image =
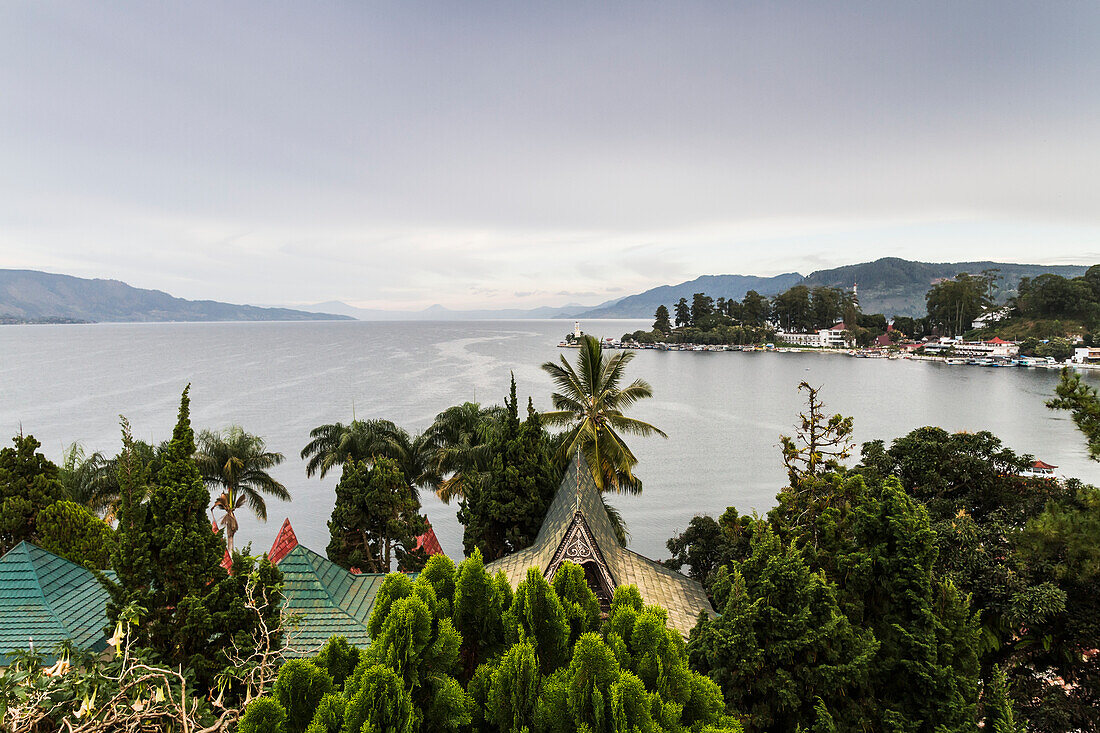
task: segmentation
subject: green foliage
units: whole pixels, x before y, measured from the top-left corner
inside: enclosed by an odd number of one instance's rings
[[[665,561],[666,565],[681,572],[688,565],[688,575],[694,579],[709,586],[709,580],[717,569],[736,560],[744,560],[750,553],[750,543],[753,530],[759,526],[759,518],[739,514],[736,507],[729,507],[718,520],[706,515],[695,516],[684,532],[668,540],[666,545],[672,557]]]
[[[992,302],[988,295],[988,283],[982,278],[960,273],[955,278],[942,281],[934,285],[926,294],[926,301],[929,321],[947,335],[961,335],[970,329],[972,323]]]
[[[503,419],[487,445],[492,457],[482,471],[468,473],[463,480],[464,497],[457,517],[464,526],[463,544],[468,556],[476,547],[489,562],[528,546],[534,541],[560,478],[550,454],[549,437],[543,428],[538,414],[529,403],[527,420],[519,422],[515,380],[513,376]]]
[[[1096,389],[1085,384],[1080,374],[1071,373],[1069,369],[1063,369],[1060,382],[1056,389],[1056,398],[1048,401],[1047,406],[1053,409],[1069,410],[1077,427],[1085,437],[1090,456],[1093,460],[1100,461],[1100,398]]]
[[[828,417],[823,414],[824,405],[819,398],[819,388],[814,388],[804,381],[799,384],[799,389],[807,392],[807,411],[799,414],[799,426],[795,437],[781,436],[782,455],[793,487],[806,478],[815,476],[825,471],[835,471],[840,467],[840,463],[851,455],[853,419],[839,414]]]
[[[270,697],[263,696],[255,699],[249,703],[237,726],[238,733],[284,733],[287,729],[285,724],[287,716],[286,711],[278,701]]]
[[[562,355],[559,365],[548,361],[541,366],[551,377],[559,391],[550,395],[555,410],[541,415],[547,424],[567,426],[567,432],[557,455],[563,462],[579,450],[583,452],[597,487],[604,491],[640,493],[642,483],[632,472],[638,460],[621,437],[622,432],[643,436],[659,435],[668,438],[665,433],[650,424],[624,415],[623,410],[638,401],[652,396],[652,388],[643,380],[636,380],[626,387],[620,387],[627,365],[635,355],[630,352],[619,352],[605,360],[600,341],[588,335],[582,341],[575,370]]]
[[[672,327],[670,320],[670,315],[666,306],[661,305],[656,309],[655,316],[655,321],[653,325],[653,330],[666,334],[672,331]]]
[[[489,717],[500,731],[519,731],[525,728],[533,731],[536,727],[535,715],[540,683],[540,675],[534,647],[530,643],[522,642],[511,647],[504,655],[497,667],[492,671],[487,703]]]
[[[552,587],[561,604],[565,618],[570,630],[568,643],[571,647],[583,633],[597,631],[600,623],[600,609],[599,602],[595,594],[588,586],[583,569],[579,566],[567,561],[560,565],[554,575]]]
[[[274,697],[286,712],[286,725],[289,733],[301,733],[312,720],[322,698],[333,690],[333,678],[323,669],[308,660],[296,659],[286,662],[280,669],[273,690]]]
[[[336,501],[328,524],[331,538],[327,550],[329,559],[345,568],[357,568],[364,572],[382,573],[390,570],[394,560],[403,568],[415,546],[416,537],[427,530],[427,522],[419,513],[420,503],[409,487],[397,462],[391,459],[378,457],[372,463],[352,461],[344,463],[342,478],[336,487]]]
[[[330,693],[323,696],[317,706],[315,714],[306,729],[306,733],[340,733],[344,725],[344,716],[348,700],[340,693]]]
[[[455,599],[457,570],[453,561],[444,554],[435,554],[429,558],[424,568],[417,576],[417,583],[423,583],[431,586],[437,602],[439,615],[443,617],[452,617]]]
[[[510,643],[527,641],[534,645],[542,674],[547,674],[564,665],[568,657],[569,626],[560,601],[539,570],[530,568],[525,580],[517,587],[512,604],[504,616]]]
[[[420,727],[409,692],[399,676],[392,670],[382,664],[375,664],[364,668],[363,673],[358,676],[356,688],[347,690],[350,699],[345,707],[343,733],[358,733],[362,731],[393,733],[413,733]]]
[[[64,492],[58,477],[58,467],[36,451],[41,445],[32,435],[13,437],[14,446],[0,450],[0,554],[5,553],[21,541],[37,542],[36,520],[42,510],[64,497]]]
[[[505,640],[502,599],[490,575],[486,572],[480,551],[475,549],[472,555],[458,566],[455,588],[453,622],[462,639],[461,653],[464,679],[470,679],[484,655],[497,652]]]
[[[864,683],[877,645],[872,633],[854,629],[839,607],[833,585],[822,575],[811,571],[799,550],[791,544],[784,545],[770,528],[753,535],[751,557],[734,564],[731,583],[714,597],[721,616],[714,619],[702,618],[691,634],[688,649],[692,667],[711,676],[722,689],[728,709],[742,713],[748,730],[793,731],[813,724],[815,699],[820,696],[846,715],[856,715],[850,709],[853,698]]]
[[[40,546],[73,562],[82,565],[86,564],[98,570],[109,567],[115,544],[114,533],[108,524],[77,503],[69,501],[58,501],[45,508],[38,516],[36,522]]]
[[[318,666],[329,674],[335,687],[340,688],[358,665],[360,650],[351,644],[342,636],[333,636],[323,646],[314,661]]]

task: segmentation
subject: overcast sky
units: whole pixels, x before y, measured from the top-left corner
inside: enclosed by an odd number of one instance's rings
[[[11,2],[0,3],[0,267],[32,268],[89,277],[111,277],[185,297],[268,304],[341,300],[366,307],[398,308],[586,304],[703,274],[802,272],[890,255],[934,261],[1100,262],[1100,2],[804,3],[480,2]]]

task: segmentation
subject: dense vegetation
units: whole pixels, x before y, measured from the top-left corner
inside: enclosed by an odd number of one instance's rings
[[[822,286],[812,288],[799,284],[769,299],[754,291],[749,291],[741,301],[720,297],[716,299],[703,293],[695,293],[690,303],[683,297],[674,306],[672,314],[664,305],[658,307],[652,329],[623,335],[622,340],[641,343],[758,344],[776,340],[778,331],[804,333],[830,328],[840,322],[844,323],[853,340],[862,345],[870,344],[876,337],[886,332],[888,323],[882,314],[863,314],[852,291]]]
[[[851,437],[851,419],[826,416],[814,393],[798,436],[784,441],[791,480],[766,518],[743,516],[732,506],[719,518],[697,517],[683,534],[670,540],[671,563],[704,582],[722,616],[699,624],[687,646],[694,668],[714,676],[749,730],[806,730],[825,719],[838,730],[973,730],[976,719],[995,730],[1006,729],[1009,717],[1039,731],[1094,730],[1100,723],[1100,662],[1093,651],[1100,642],[1100,491],[1077,482],[1025,477],[1031,457],[1015,454],[989,433],[953,434],[931,427],[918,429],[888,445],[878,440],[863,445],[861,462],[851,470],[841,466]],[[1054,406],[1069,408],[1093,442],[1100,405],[1094,393],[1067,376]]]
[[[388,576],[381,586],[370,620],[372,643],[360,651],[335,638],[314,659],[289,661],[281,670],[272,695],[251,702],[239,728],[274,733],[336,733],[340,731],[499,731],[623,733],[634,731],[739,731],[736,719],[723,717],[724,704],[718,684],[689,669],[683,637],[666,627],[665,610],[645,605],[633,585],[617,588],[606,620],[601,622],[598,601],[585,582],[582,568],[565,562],[550,583],[534,568],[514,592],[501,574],[493,578],[485,570],[479,551],[456,567],[446,556],[433,556],[414,582],[401,573]]]
[[[368,624],[373,642],[361,650],[336,637],[312,657],[287,661],[279,657],[291,619],[282,608],[281,573],[265,558],[234,551],[231,571],[222,567],[227,537],[209,529],[211,489],[227,509],[248,506],[262,518],[275,485],[242,467],[262,472],[276,459],[257,441],[230,430],[194,438],[186,389],[171,439],[157,447],[134,440],[124,419],[122,453],[111,459],[70,449],[58,468],[24,435],[0,453],[0,540],[6,549],[25,539],[102,570],[117,655],[105,661],[67,647],[49,671],[29,653],[0,676],[0,720],[14,729],[31,731],[216,730],[355,733],[374,730],[579,731],[942,731],[1097,730],[1100,722],[1100,490],[1077,482],[1027,476],[1032,457],[1015,453],[988,432],[956,434],[926,426],[894,440],[865,442],[853,467],[852,419],[826,413],[817,390],[803,383],[809,401],[795,434],[780,439],[789,480],[766,517],[742,515],[732,506],[719,518],[697,516],[684,533],[668,541],[672,566],[703,582],[719,615],[702,615],[686,643],[632,586],[617,588],[605,619],[581,569],[566,562],[549,582],[534,568],[515,591],[484,563],[530,544],[559,478],[562,457],[578,450],[597,457],[605,488],[631,472],[633,452],[601,454],[597,445],[630,431],[621,409],[650,393],[644,382],[621,387],[625,359],[607,359],[590,339],[574,364],[557,364],[556,413],[568,430],[555,436],[530,405],[522,422],[514,381],[503,407],[463,404],[443,411],[425,433],[415,436],[382,419],[319,427],[304,452],[312,472],[339,470],[329,556],[344,566],[386,573],[393,565],[421,568],[415,579],[397,572],[384,578]],[[418,502],[424,488],[458,499],[468,555],[462,563],[413,551],[415,535],[426,526]],[[1069,411],[1100,461],[1100,396],[1067,372],[1049,406]]]

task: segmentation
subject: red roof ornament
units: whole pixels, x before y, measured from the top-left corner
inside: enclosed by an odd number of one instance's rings
[[[428,530],[423,534],[417,537],[417,542],[414,549],[423,549],[428,555],[445,554],[434,531],[429,522]]]
[[[996,336],[994,338],[986,341],[985,344],[1001,345],[1010,344],[1013,342],[1003,340]]]
[[[290,523],[289,518],[286,518],[276,537],[268,554],[269,561],[273,564],[277,564],[298,545],[298,541]]]
[[[1045,469],[1052,470],[1058,468],[1058,466],[1048,464],[1040,460],[1035,460],[1032,464],[1032,469]]]

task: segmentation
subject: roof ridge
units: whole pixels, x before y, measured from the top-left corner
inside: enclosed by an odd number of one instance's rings
[[[69,622],[62,614],[56,604],[51,601],[42,584],[42,580],[39,568],[39,561],[32,553],[25,549],[27,560],[31,564],[35,585],[44,604],[58,624],[62,627],[70,639],[74,637],[75,633]],[[57,554],[24,540],[20,544],[38,551],[52,559],[51,561],[59,561],[64,565],[69,565],[94,577],[87,569]]]

